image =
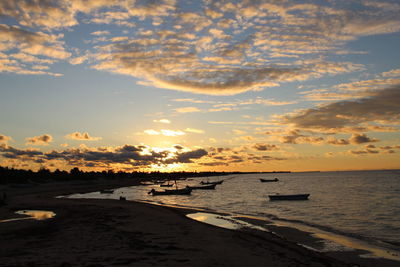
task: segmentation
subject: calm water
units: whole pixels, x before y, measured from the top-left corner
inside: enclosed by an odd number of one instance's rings
[[[194,190],[191,196],[151,196],[147,194],[152,188],[164,190],[157,185],[140,186],[116,189],[113,194],[101,194],[97,192],[81,195],[77,194],[72,197],[105,198],[118,198],[123,195],[129,200],[142,200],[171,205],[178,205],[202,208],[219,212],[225,212],[233,214],[248,215],[282,222],[295,223],[306,226],[311,226],[328,231],[369,241],[391,243],[399,246],[400,242],[400,171],[360,171],[356,172],[333,172],[266,174],[252,174],[216,177],[210,177],[210,181],[225,179],[224,183],[217,186],[216,190]],[[269,201],[267,195],[276,193],[285,194],[310,193],[310,198],[306,201]],[[208,178],[195,178],[187,181],[178,181],[179,188],[188,185],[195,185]],[[271,179],[276,177],[280,180],[278,182],[262,183],[258,179],[263,178]]]

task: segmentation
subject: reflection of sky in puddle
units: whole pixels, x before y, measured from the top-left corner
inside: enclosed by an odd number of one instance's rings
[[[384,258],[393,260],[400,261],[400,257],[399,252],[391,249],[375,246],[373,245],[358,239],[329,232],[314,227],[296,224],[288,222],[282,222],[280,221],[275,223],[276,226],[281,226],[295,228],[305,232],[313,233],[311,235],[317,238],[323,239],[324,247],[321,252],[336,251],[361,250],[367,251],[367,254],[360,255],[360,257],[369,258]]]
[[[187,217],[188,217],[195,220],[209,224],[223,228],[230,229],[239,229],[245,227],[256,229],[260,230],[265,231],[265,229],[261,227],[255,226],[246,222],[240,220],[234,219],[234,218],[230,216],[226,216],[215,214],[209,213],[200,212],[196,213],[188,214]]]
[[[53,218],[55,215],[55,213],[51,211],[35,210],[20,210],[22,211],[17,211],[16,214],[27,215],[33,218],[34,219],[39,220],[43,220]]]
[[[49,219],[55,217],[56,214],[55,213],[51,211],[35,210],[21,210],[14,213],[21,215],[26,215],[30,217],[13,218],[4,220],[0,220],[0,222],[8,222],[13,221],[30,219],[41,220]]]

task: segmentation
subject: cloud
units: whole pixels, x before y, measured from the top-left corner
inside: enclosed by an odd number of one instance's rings
[[[73,32],[78,24],[109,24],[106,26],[128,27],[132,29],[129,38],[118,36],[98,40],[99,44],[91,48],[90,64],[95,69],[132,76],[140,80],[139,83],[161,88],[201,94],[222,95],[231,95],[251,91],[258,91],[285,83],[362,70],[363,66],[347,62],[327,62],[320,55],[340,52],[345,44],[363,36],[400,32],[398,14],[400,9],[398,4],[392,3],[366,2],[352,1],[352,10],[348,9],[346,4],[330,2],[311,3],[304,4],[294,0],[274,3],[251,1],[224,2],[204,1],[198,4],[198,8],[188,9],[185,1],[173,0],[137,1],[100,0],[96,1],[76,0],[40,1],[20,0],[0,2],[0,15],[14,22],[20,26],[9,26],[16,36],[26,36],[25,29],[30,29],[31,36],[38,35],[51,42],[35,42],[13,36],[14,40],[0,45],[14,48],[19,43],[24,43],[19,49],[23,52],[63,60],[71,57],[71,53],[65,51],[62,34],[54,35],[49,33],[67,28]],[[30,71],[32,75],[35,70],[22,67],[14,69],[8,66],[2,71],[25,73],[20,70]],[[109,34],[102,26],[101,30],[94,30],[90,36],[95,38]],[[74,64],[83,63],[83,58],[75,57],[70,61]],[[35,74],[48,74],[44,72]]]
[[[372,138],[369,137],[364,134],[353,134],[349,140],[349,141],[354,144],[358,144],[374,142],[380,141],[378,139]]]
[[[257,143],[259,144],[256,144],[252,146],[255,150],[260,151],[267,151],[276,150],[280,149],[275,145],[267,144],[263,144]]]
[[[175,111],[179,113],[187,113],[200,112],[201,110],[199,108],[195,107],[183,107],[181,108],[176,108]]]
[[[302,144],[306,143],[320,145],[326,144],[331,145],[340,146],[353,144],[356,145],[365,143],[378,142],[379,140],[375,138],[369,138],[366,134],[362,133],[353,133],[349,139],[341,138],[338,139],[333,136],[324,137],[318,136],[305,135],[301,133],[299,129],[294,129],[289,131],[284,135],[277,138],[283,143],[290,144]]]
[[[236,135],[243,135],[247,134],[247,132],[242,130],[234,129],[231,131]]]
[[[33,32],[20,28],[16,26],[11,26],[0,24],[0,36],[2,40],[2,44],[3,50],[8,50],[16,47],[22,52],[35,55],[39,55],[46,56],[52,58],[59,59],[63,59],[68,58],[71,54],[65,51],[62,46],[62,42],[58,40],[61,36],[48,34],[41,32]]]
[[[110,33],[109,31],[105,30],[101,31],[96,31],[91,33],[91,35],[100,36],[105,35],[109,35]]]
[[[73,65],[78,65],[83,63],[88,60],[89,56],[88,58],[88,55],[83,55],[85,56],[80,56],[72,58],[69,61],[69,63]]]
[[[304,143],[317,144],[319,145],[324,143],[325,141],[324,137],[319,137],[309,136],[301,134],[299,130],[297,129],[293,129],[295,130],[290,130],[286,135],[279,137],[279,141],[282,143],[287,144],[302,144]]]
[[[202,158],[202,157],[207,155],[208,153],[206,150],[202,149],[198,149],[196,150],[186,152],[178,153],[177,153],[175,157],[169,160],[167,160],[167,163],[178,163],[176,162],[183,163],[192,163],[193,161],[193,159],[197,159]]]
[[[295,113],[283,117],[284,123],[291,124],[297,128],[315,130],[326,132],[337,132],[342,131],[347,127],[353,127],[362,126],[368,123],[387,124],[400,124],[400,84],[392,87],[376,91],[372,96],[353,101],[340,101],[321,106],[314,108],[302,110]]]
[[[160,132],[157,131],[152,129],[148,129],[143,132],[149,135],[160,135]]]
[[[181,98],[179,99],[174,99],[173,101],[179,102],[183,102],[198,103],[215,103],[212,101],[208,101],[195,99],[189,98]]]
[[[170,120],[166,119],[162,119],[158,120],[153,120],[153,122],[166,124],[170,124],[172,122]]]
[[[3,144],[8,142],[8,141],[12,140],[12,138],[8,136],[1,134],[0,135],[0,144],[3,143]]]
[[[31,27],[39,26],[40,27],[49,28],[68,27],[76,25],[78,23],[75,17],[75,13],[70,4],[66,1],[39,1],[20,0],[16,1],[0,1],[0,14],[17,19],[20,25]]]
[[[381,75],[384,77],[400,77],[400,69],[395,69],[385,72],[384,71]]]
[[[343,45],[362,36],[396,32],[400,30],[396,11],[398,8],[388,9],[378,5],[367,5],[352,3],[358,7],[350,11],[340,4],[325,3],[313,4],[300,4],[290,1],[278,4],[250,2],[230,4],[236,8],[228,8],[226,4],[204,3],[204,12],[178,12],[181,1],[177,1],[177,5],[163,9],[170,17],[159,17],[156,25],[161,21],[165,23],[172,17],[177,27],[162,31],[148,30],[146,35],[139,35],[136,40],[127,40],[123,43],[104,45],[98,55],[99,62],[95,64],[94,68],[132,76],[141,79],[141,84],[151,85],[161,88],[197,93],[217,95],[230,95],[250,91],[257,91],[286,82],[300,81],[325,76],[362,70],[364,66],[348,62],[326,62],[319,56],[323,53],[336,53],[343,50]],[[131,14],[139,14],[134,12],[130,9]],[[227,20],[228,15],[233,18]]]
[[[316,89],[309,91],[299,92],[303,95],[305,99],[313,101],[333,101],[349,99],[358,99],[368,97],[374,95],[376,91],[385,89],[400,84],[400,70],[395,69],[390,71],[381,73],[376,75],[376,78],[373,79],[356,81],[348,83],[343,83],[335,85],[330,88],[322,89]]]
[[[131,145],[127,144],[122,146],[114,147],[105,147],[91,148],[84,146],[77,148],[72,148],[59,151],[54,150],[47,152],[43,152],[30,149],[23,150],[11,147],[4,144],[0,144],[0,152],[3,157],[23,161],[39,162],[42,164],[49,164],[55,160],[64,162],[71,166],[76,166],[106,168],[117,166],[122,166],[134,168],[149,168],[153,165],[165,165],[177,163],[192,163],[202,158],[209,153],[205,150],[200,148],[192,150],[184,147],[180,149],[154,149],[148,146],[142,145]]]
[[[204,130],[191,128],[186,128],[185,131],[188,132],[192,133],[203,134],[204,132]]]
[[[342,138],[338,139],[337,139],[333,137],[328,137],[327,140],[327,144],[336,145],[349,145],[350,143],[350,141]]]
[[[203,160],[198,164],[205,166],[222,166],[239,165],[256,164],[260,164],[271,161],[279,161],[286,160],[289,158],[270,155],[264,155],[264,151],[271,151],[279,150],[279,146],[268,144],[255,144],[250,146],[245,146],[233,148],[210,147],[208,157]],[[256,153],[252,152],[256,151]]]
[[[367,145],[369,146],[365,146],[365,148],[361,150],[348,150],[347,153],[353,155],[359,156],[371,154],[375,154],[386,153],[378,150],[377,150],[375,146]]]
[[[65,138],[73,140],[90,141],[95,141],[103,139],[100,137],[92,137],[86,132],[82,133],[78,132],[73,132],[73,133],[66,135]]]
[[[4,24],[0,24],[0,54],[0,72],[6,72],[22,74],[44,75],[61,76],[61,74],[43,71],[56,61],[65,59],[71,56],[71,53],[67,52],[64,47],[64,43],[60,39],[62,38],[62,34],[50,34],[38,31],[34,32],[15,26],[9,26]],[[2,54],[1,52],[8,52],[7,53]],[[46,65],[39,66],[44,63]]]
[[[178,130],[161,129],[160,131],[155,130],[151,129],[147,129],[149,130],[145,130],[144,133],[150,135],[162,135],[172,137],[180,136],[185,135],[185,132]]]
[[[43,154],[43,152],[36,150],[32,149],[28,149],[24,150],[14,148],[10,146],[8,146],[4,144],[0,144],[0,153],[3,153],[2,157],[13,159],[22,159],[20,160],[30,159],[34,160],[38,156],[44,155]]]
[[[52,143],[53,137],[51,135],[47,134],[42,134],[44,135],[32,137],[28,138],[26,138],[27,144],[36,145],[48,145],[51,141]]]
[[[180,136],[185,135],[185,132],[179,130],[175,131],[175,130],[162,129],[161,132],[162,135],[167,136]]]
[[[231,107],[221,107],[219,108],[213,108],[208,110],[208,112],[214,112],[227,111],[231,111],[235,109]]]

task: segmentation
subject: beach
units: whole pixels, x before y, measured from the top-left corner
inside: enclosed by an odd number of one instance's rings
[[[1,186],[0,190],[7,193],[6,205],[0,208],[0,220],[19,217],[14,212],[18,210],[42,210],[53,211],[57,216],[46,220],[20,220],[0,223],[0,234],[2,238],[0,246],[0,266],[178,266],[369,266],[379,263],[383,266],[390,266],[390,262],[375,260],[362,260],[354,263],[354,257],[338,259],[333,255],[313,251],[272,233],[248,229],[243,231],[225,229],[192,220],[185,216],[191,210],[152,205],[133,201],[55,198],[54,197],[73,193],[97,191],[101,189],[135,185],[131,180],[121,180],[117,181],[105,181],[48,183],[22,188],[14,188],[10,186]],[[293,229],[280,228],[280,236],[295,234]]]

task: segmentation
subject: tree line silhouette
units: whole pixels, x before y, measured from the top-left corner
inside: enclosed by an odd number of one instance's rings
[[[86,172],[81,170],[77,167],[72,168],[69,172],[67,171],[57,169],[53,171],[43,168],[37,171],[18,169],[3,167],[0,166],[0,184],[10,184],[39,183],[43,183],[55,181],[93,180],[100,179],[121,179],[123,178],[134,179],[139,182],[147,181],[174,180],[179,180],[192,177],[213,176],[217,176],[242,173],[240,172],[184,172],[186,171],[178,172],[171,172],[167,173],[161,172],[125,172],[121,171],[115,172],[113,170],[103,171],[92,171]]]

